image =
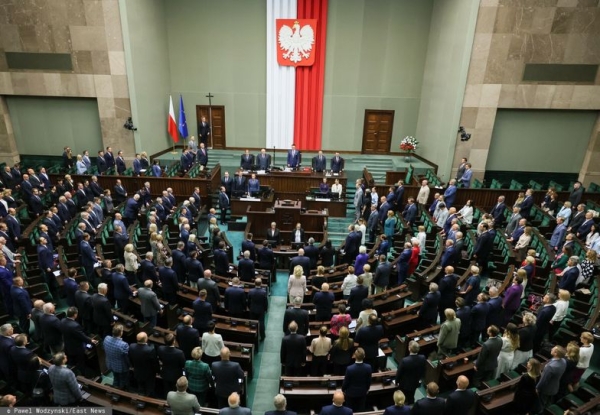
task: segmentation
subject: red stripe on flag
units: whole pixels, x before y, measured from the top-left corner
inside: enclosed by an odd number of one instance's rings
[[[321,149],[322,145],[323,93],[324,89],[326,43],[328,0],[298,0],[297,7],[297,19],[318,19],[315,47],[316,54],[314,65],[296,68],[296,85],[294,131],[294,142],[300,150],[316,150]]]
[[[168,122],[168,132],[171,137],[176,144],[179,140],[179,138],[177,124],[175,120],[174,109],[172,99],[172,97],[170,97],[169,115]]]

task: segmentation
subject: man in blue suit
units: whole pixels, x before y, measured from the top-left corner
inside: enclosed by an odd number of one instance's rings
[[[90,235],[84,232],[82,241],[80,243],[80,250],[81,264],[84,268],[86,275],[87,281],[94,281],[94,266],[98,259],[91,246],[89,242],[90,240]]]
[[[246,294],[242,285],[241,287],[239,278],[235,277],[232,280],[232,285],[228,287],[225,291],[224,298],[225,308],[229,315],[233,317],[244,317],[244,313],[246,309]]]
[[[585,215],[585,220],[578,229],[576,235],[580,240],[585,241],[587,236],[591,230],[591,227],[595,224],[593,218],[593,213],[588,211]]]
[[[17,246],[21,238],[21,226],[19,221],[16,216],[16,210],[13,208],[8,208],[8,216],[4,219],[7,224],[10,237],[13,243],[13,247]]]
[[[549,242],[550,246],[556,251],[562,248],[562,246],[565,236],[567,228],[565,224],[565,218],[560,216],[556,218],[557,224],[553,232]]]
[[[7,312],[9,316],[14,315],[12,301],[10,292],[13,284],[13,280],[14,276],[13,272],[7,268],[7,260],[6,256],[0,256],[0,292]]]
[[[411,341],[408,348],[410,354],[402,359],[399,363],[395,380],[396,386],[400,388],[405,394],[406,399],[405,404],[408,405],[414,403],[414,396],[419,384],[425,373],[426,364],[426,360],[425,356],[419,354],[420,347],[417,341]]]
[[[123,220],[126,226],[131,225],[137,218],[139,209],[139,205],[140,195],[136,194],[132,197],[127,200],[123,215]]]
[[[455,257],[454,244],[452,240],[448,239],[445,244],[446,246],[444,251],[442,255],[441,264],[442,268],[445,268],[447,266],[453,266],[454,264]]]
[[[296,150],[296,145],[292,144],[291,148],[288,152],[287,159],[287,167],[294,168],[292,169],[298,168],[301,162],[301,159],[300,152]]]
[[[533,196],[532,198],[533,190],[531,189],[527,189],[524,200],[521,204],[520,209],[520,213],[522,217],[523,218],[528,219],[530,215],[532,207],[533,207]]]
[[[353,358],[355,359],[355,363],[349,366],[346,370],[342,388],[342,390],[346,396],[349,407],[355,412],[361,412],[365,410],[367,395],[370,389],[371,381],[372,369],[370,365],[363,363],[365,356],[365,352],[360,346],[354,353]]]
[[[501,226],[505,218],[504,214],[505,208],[506,210],[505,200],[505,196],[499,196],[498,199],[497,203],[494,207],[490,212],[494,219],[494,222],[496,226]]]
[[[30,325],[31,311],[33,306],[28,292],[23,287],[24,283],[22,277],[16,277],[14,280],[14,284],[11,288],[11,298],[13,306],[14,314],[18,319],[20,328],[23,333],[29,333]]]
[[[336,152],[334,157],[332,158],[330,163],[330,167],[333,173],[339,173],[344,171],[344,166],[345,162],[343,158],[341,157],[339,152]]]
[[[225,277],[229,271],[229,260],[227,254],[225,250],[225,244],[222,240],[219,243],[218,249],[214,250],[214,258],[215,272],[217,275]]]
[[[417,205],[415,204],[414,197],[413,199],[412,197],[408,199],[408,203],[404,210],[403,214],[402,214],[408,225],[409,226],[413,226],[411,225],[415,222],[417,215]]]
[[[462,182],[464,188],[469,188],[471,183],[472,175],[471,164],[466,162],[465,166],[465,170],[461,178],[461,184]]]
[[[124,265],[119,263],[116,267],[116,271],[112,274],[113,287],[114,291],[114,297],[117,303],[117,306],[121,309],[121,313],[128,314],[129,308],[129,299],[133,294],[127,279],[124,274]]]
[[[250,257],[250,251],[243,251],[243,258],[239,260],[238,265],[238,275],[242,282],[251,282],[254,280],[255,272],[254,261]]]
[[[171,267],[172,267],[173,262],[172,258],[168,258],[165,262],[165,266],[159,268],[159,279],[162,285],[164,299],[170,303],[168,304],[173,304],[177,303],[177,293],[179,290],[179,286],[176,273]]]
[[[319,414],[320,415],[352,415],[353,413],[352,409],[343,405],[345,400],[344,393],[338,390],[334,392],[333,397],[333,401],[332,405],[323,406]]]
[[[512,232],[511,237],[507,239],[507,241],[513,243],[511,244],[516,245],[517,242],[521,236],[524,232],[527,223],[526,219],[523,218],[519,220],[518,227]]]
[[[313,157],[312,162],[312,166],[314,171],[317,172],[322,172],[326,170],[326,157],[324,156],[322,151],[320,150],[317,156]]]
[[[254,262],[256,259],[256,247],[252,239],[253,239],[253,235],[252,233],[248,233],[245,240],[243,242],[242,240],[241,249],[242,252],[249,251],[250,253],[250,257]]]
[[[141,155],[138,153],[137,152],[133,161],[133,172],[135,176],[139,176],[141,172],[142,168],[143,169],[141,161]]]
[[[579,256],[571,256],[567,262],[567,266],[560,277],[559,287],[557,288],[566,290],[573,294],[575,290],[577,280],[580,274],[580,271],[578,267],[579,260]]]
[[[446,206],[449,208],[453,205],[456,198],[457,187],[456,186],[456,179],[451,179],[448,186],[444,194],[444,198]]]
[[[426,391],[428,392],[426,397],[419,400],[414,404],[411,411],[411,415],[443,415],[445,410],[445,400],[437,396],[439,392],[439,387],[436,382],[431,382],[427,384]]]
[[[66,296],[66,300],[69,307],[75,307],[75,295],[79,288],[79,285],[75,279],[77,272],[76,268],[70,268],[68,271],[68,276],[64,279],[63,284]]]
[[[227,213],[228,208],[229,210],[230,203],[229,198],[226,193],[226,190],[224,186],[221,186],[219,196],[219,205],[221,213],[220,218],[220,224],[225,224]]]
[[[200,145],[196,156],[199,164],[202,166],[206,167],[206,166],[208,162],[208,153],[206,148],[205,147],[204,143],[200,143]]]

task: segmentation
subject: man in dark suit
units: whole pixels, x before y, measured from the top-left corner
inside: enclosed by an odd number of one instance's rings
[[[111,333],[111,327],[114,323],[112,312],[112,307],[110,302],[106,296],[108,289],[107,283],[102,283],[98,285],[98,293],[93,295],[91,301],[93,312],[93,322],[98,330],[98,335],[99,333],[102,339]]]
[[[480,352],[474,366],[475,373],[474,380],[474,386],[479,387],[482,381],[485,381],[493,378],[495,369],[496,369],[498,362],[498,356],[502,347],[502,340],[498,337],[499,329],[495,326],[490,326],[487,330],[487,334],[489,337],[483,344]]]
[[[333,173],[339,173],[343,171],[344,169],[344,159],[341,157],[339,152],[336,152],[334,157],[331,159],[330,163],[330,167]]]
[[[98,340],[92,340],[89,336],[85,334],[83,327],[77,322],[78,314],[78,309],[75,307],[69,307],[67,311],[67,316],[60,323],[59,328],[62,334],[64,341],[64,350],[70,362],[75,365],[81,375],[85,375],[85,350],[86,344],[97,344]]]
[[[172,258],[167,258],[165,262],[165,266],[159,267],[159,279],[162,285],[163,295],[165,300],[170,304],[177,304],[177,293],[179,290],[179,286],[177,276],[175,272],[171,267],[173,262]]]
[[[215,392],[218,402],[218,407],[221,408],[227,406],[227,399],[231,393],[236,392],[241,393],[241,385],[240,380],[244,378],[244,374],[239,363],[230,361],[230,352],[229,348],[225,347],[221,350],[221,360],[212,363],[211,368],[216,385]]]
[[[496,227],[500,227],[503,223],[505,218],[504,213],[506,206],[504,202],[505,200],[505,196],[499,196],[498,199],[497,203],[494,207],[490,212],[494,219],[494,223]]]
[[[197,250],[193,250],[189,255],[189,257],[185,259],[185,267],[187,275],[187,283],[194,282],[201,278],[204,273],[204,269],[202,263],[197,259],[199,254]]]
[[[182,284],[186,282],[186,269],[185,264],[186,256],[184,252],[185,247],[185,243],[182,241],[178,241],[176,249],[171,251],[173,262],[173,269],[176,273],[178,282]]]
[[[335,298],[333,293],[329,291],[329,283],[323,283],[319,291],[316,292],[313,297],[313,302],[315,306],[316,310],[316,321],[329,321],[331,318],[333,305]]]
[[[289,324],[288,328],[289,334],[283,337],[280,352],[280,357],[281,363],[285,368],[285,376],[301,376],[302,367],[305,366],[307,353],[306,342],[305,335],[297,334],[298,324],[294,321]]]
[[[250,153],[248,149],[246,149],[244,154],[240,156],[240,168],[247,171],[248,170],[252,170],[252,166],[254,165],[255,156],[251,154]]]
[[[16,210],[13,208],[8,208],[8,215],[5,219],[8,227],[8,232],[14,249],[19,243],[21,238],[21,225],[19,221],[16,216]]]
[[[566,352],[564,348],[560,346],[556,346],[552,348],[551,353],[552,359],[545,365],[540,378],[536,386],[542,409],[553,403],[554,396],[559,392],[560,380],[566,369],[566,362],[564,358]]]
[[[581,225],[577,230],[576,235],[580,240],[585,241],[587,236],[590,232],[593,225],[595,225],[592,212],[586,212],[585,215],[585,219]]]
[[[24,333],[29,333],[32,304],[29,294],[23,287],[24,283],[22,277],[17,277],[13,279],[14,284],[11,288],[10,293],[14,314],[18,318],[20,330]]]
[[[197,330],[200,337],[204,334],[203,333],[208,331],[208,327],[210,322],[212,322],[212,316],[213,308],[207,300],[207,290],[203,288],[199,292],[199,297],[194,301],[192,305],[194,312],[194,316],[193,327]]]
[[[296,151],[296,147],[293,143],[290,150],[288,150],[287,157],[287,167],[293,168],[294,169],[299,167],[301,162],[301,157],[300,153],[297,149]]]
[[[26,334],[18,334],[15,339],[15,346],[10,351],[10,359],[14,362],[17,374],[18,388],[19,391],[27,394],[30,394],[38,378],[37,371],[40,365],[38,358],[32,351],[26,348],[28,341]]]
[[[503,324],[503,318],[502,297],[499,296],[498,288],[492,286],[489,289],[489,294],[488,307],[489,309],[486,320],[486,326],[494,325],[497,327],[501,327]]]
[[[297,413],[295,412],[286,410],[287,401],[284,395],[280,394],[277,394],[274,398],[274,402],[275,410],[271,411],[267,411],[266,410],[265,415],[297,415]]]
[[[114,188],[114,193],[113,198],[116,206],[120,204],[126,200],[127,198],[127,192],[123,185],[122,184],[120,179],[117,179]]]
[[[271,222],[271,226],[267,231],[267,240],[270,241],[274,241],[275,245],[279,245],[281,243],[280,236],[280,232],[278,228],[277,230],[276,224],[275,222]]]
[[[139,205],[138,203],[140,199],[140,194],[136,194],[127,200],[123,214],[123,220],[126,226],[131,225],[137,218],[139,210]]]
[[[36,217],[40,216],[43,212],[44,209],[42,201],[39,192],[35,187],[31,196],[28,203],[29,203],[29,209],[32,214]]]
[[[49,350],[51,355],[53,355],[64,350],[64,341],[61,329],[60,321],[55,314],[55,306],[51,303],[46,303],[43,307],[44,314],[40,318],[40,328],[41,328],[44,347],[47,351]]]
[[[166,392],[175,390],[175,386],[178,379],[182,376],[185,364],[185,357],[184,352],[174,346],[175,338],[172,333],[168,333],[165,337],[165,345],[158,348],[158,357],[162,365],[161,372],[160,373],[164,383],[164,389]]]
[[[115,271],[112,275],[113,286],[114,290],[114,297],[117,303],[118,308],[120,308],[122,313],[128,314],[129,308],[129,299],[133,294],[127,279],[124,274],[124,268],[123,264],[118,264]]]
[[[242,252],[249,251],[250,255],[250,259],[253,261],[256,261],[256,247],[253,241],[253,235],[252,233],[248,233],[245,240],[243,242],[242,240],[241,249]]]
[[[208,139],[211,133],[211,129],[210,125],[207,121],[205,116],[201,116],[201,120],[198,124],[198,134],[199,142],[208,145]]]
[[[90,244],[90,235],[84,232],[82,241],[80,243],[80,250],[81,264],[85,271],[86,277],[88,281],[94,281],[95,275],[94,266],[98,259],[92,248]]]
[[[218,310],[220,303],[220,295],[218,286],[216,282],[212,278],[212,273],[210,269],[204,271],[204,277],[197,280],[197,289],[200,290],[205,289],[207,292],[207,300],[211,305],[214,312]]]
[[[376,269],[374,278],[373,282],[375,286],[375,294],[385,291],[390,284],[390,278],[392,270],[391,265],[387,260],[386,255],[380,255],[378,259],[379,259],[379,263]]]
[[[350,314],[353,319],[358,319],[359,313],[363,310],[362,303],[363,300],[368,297],[369,293],[369,288],[363,285],[364,280],[362,276],[357,277],[357,285],[351,289],[349,298],[347,303],[350,308]]]
[[[419,354],[420,347],[417,341],[411,341],[409,344],[409,356],[404,357],[399,363],[395,380],[396,385],[404,392],[406,399],[405,403],[408,405],[413,403],[415,392],[419,385],[419,384],[425,373],[426,364],[426,360],[425,356]]]
[[[455,264],[455,257],[456,259],[454,244],[453,240],[449,239],[447,239],[445,243],[445,248],[443,253],[442,256],[440,265],[444,268],[447,266],[454,266]]]
[[[355,340],[365,350],[365,362],[371,365],[373,372],[377,372],[379,369],[377,362],[379,347],[379,342],[384,336],[384,332],[382,326],[378,324],[378,317],[374,314],[370,314],[368,321],[369,325],[360,327],[355,336]]]
[[[208,162],[208,151],[204,144],[205,143],[200,143],[200,145],[196,156],[197,158],[198,163],[202,166],[206,167],[206,166]]]
[[[229,172],[225,171],[223,178],[221,180],[221,186],[225,187],[226,193],[230,198],[232,190],[233,184],[233,178],[230,177]]]
[[[270,246],[268,240],[263,240],[263,248],[259,249],[257,254],[258,266],[259,269],[269,270],[273,270],[275,262],[275,259],[273,251]]]
[[[344,258],[344,262],[351,264],[355,260],[357,255],[358,255],[362,237],[360,233],[355,231],[355,225],[350,225],[348,229],[349,232],[345,240],[344,247],[344,251],[345,253]]]
[[[316,269],[319,253],[319,249],[314,245],[315,241],[314,238],[310,237],[308,241],[308,245],[304,246],[304,250],[305,256],[309,258],[310,262],[310,268],[311,270]]]
[[[378,235],[379,219],[379,213],[377,209],[377,204],[372,204],[370,208],[371,211],[367,221],[367,229],[369,233],[369,242],[374,243],[377,235]]]
[[[473,256],[476,259],[477,263],[481,270],[481,274],[484,275],[487,273],[487,268],[489,257],[493,251],[494,245],[494,235],[490,232],[488,224],[484,222],[480,226],[482,230],[481,234],[478,238],[474,249]]]
[[[184,353],[186,360],[192,360],[191,354],[192,350],[196,347],[201,347],[200,339],[201,335],[197,329],[192,326],[192,318],[189,314],[183,317],[182,324],[179,325],[176,330],[176,337],[179,347]]]
[[[75,295],[78,289],[79,289],[79,285],[75,279],[77,272],[76,268],[70,268],[68,271],[68,276],[64,279],[63,284],[64,289],[66,295],[67,305],[71,307],[75,306]]]
[[[156,374],[158,373],[157,356],[155,348],[147,344],[148,336],[145,332],[139,332],[136,337],[137,343],[130,344],[129,349],[129,358],[134,370],[134,377],[138,386],[138,393],[145,396],[151,397],[154,395]]]
[[[469,305],[467,305],[463,297],[459,297],[455,299],[456,311],[456,317],[461,320],[461,324],[458,342],[458,346],[462,347],[466,346],[470,344],[471,328],[471,309]]]
[[[39,241],[39,245],[37,246],[38,260],[39,268],[43,273],[46,283],[51,290],[54,291],[56,286],[55,282],[55,278],[52,271],[54,264],[53,252],[49,249],[47,245],[47,241],[44,237],[40,237]]]
[[[482,341],[486,340],[489,326],[486,326],[487,317],[489,313],[489,305],[487,301],[489,297],[484,293],[479,293],[477,296],[477,302],[471,309],[471,337],[470,341],[472,345],[476,345],[481,334]]]
[[[446,399],[446,405],[445,414],[450,415],[454,415],[462,413],[469,413],[475,403],[476,395],[472,390],[468,389],[469,384],[469,380],[465,375],[460,375],[456,380],[457,389],[451,393]]]
[[[423,299],[423,301],[418,313],[421,321],[421,327],[426,328],[436,324],[437,319],[438,311],[441,295],[438,289],[439,289],[438,284],[432,282],[429,286],[429,291]]]
[[[89,290],[89,283],[86,281],[81,281],[78,286],[78,289],[75,294],[75,305],[78,310],[78,316],[77,320],[83,327],[86,332],[91,332],[93,325],[93,317],[92,298],[88,292]]]
[[[312,167],[315,172],[322,172],[326,170],[326,157],[324,156],[322,151],[320,150],[317,156],[313,157],[312,162]]]
[[[229,198],[226,193],[226,190],[224,186],[221,186],[219,196],[219,205],[221,214],[220,219],[220,223],[224,225],[226,221],[227,211],[229,209],[230,203]]]
[[[520,213],[522,217],[523,218],[528,219],[531,213],[531,210],[533,206],[533,190],[531,189],[527,189],[525,195],[525,197],[521,203],[520,208]]]
[[[338,390],[333,393],[333,404],[329,405],[323,406],[319,414],[320,415],[352,415],[353,413],[352,409],[343,405],[345,400],[344,393]]]
[[[247,250],[243,252],[243,258],[238,261],[238,275],[242,282],[250,282],[254,279],[255,273],[254,261],[251,258],[251,252]]]
[[[232,280],[232,285],[228,287],[225,291],[224,296],[224,301],[225,309],[231,317],[235,317],[242,318],[245,316],[246,306],[246,294],[244,290],[243,286],[240,286],[240,281],[238,277],[234,277]]]
[[[286,335],[290,333],[289,330],[289,324],[293,321],[295,321],[298,327],[297,332],[302,335],[307,336],[309,329],[309,318],[308,311],[301,308],[302,298],[296,297],[293,301],[293,307],[286,309],[285,314],[284,312],[283,330]]]
[[[141,281],[151,280],[155,285],[158,281],[158,274],[155,266],[153,262],[152,263],[153,256],[152,252],[146,252],[145,259],[141,261],[140,266],[140,277]]]
[[[445,317],[444,310],[447,308],[455,308],[455,298],[456,288],[458,280],[458,276],[454,272],[454,267],[450,266],[446,266],[444,269],[445,274],[440,281],[439,286],[440,299],[438,309],[439,314],[440,318],[440,323],[443,323],[445,321]]]
[[[353,358],[355,359],[355,363],[349,366],[346,370],[344,379],[342,389],[347,399],[348,406],[355,412],[361,412],[365,410],[366,404],[366,398],[370,388],[371,382],[372,369],[370,365],[363,363],[365,356],[365,352],[360,346],[354,353]]]
[[[576,210],[574,211],[570,221],[569,220],[569,225],[566,231],[574,234],[578,232],[579,228],[585,220],[586,213],[585,212],[585,204],[580,204],[576,206]]]
[[[5,381],[10,382],[16,381],[16,368],[14,363],[10,356],[10,352],[15,346],[15,341],[13,337],[13,327],[9,322],[0,326],[0,374]]]
[[[307,277],[310,275],[310,259],[304,255],[305,253],[304,249],[300,248],[297,256],[291,259],[290,264],[290,270],[289,268],[290,275],[293,275],[294,269],[298,265],[302,267],[304,276]]]
[[[261,154],[256,157],[256,163],[259,167],[259,170],[266,170],[270,169],[271,165],[271,155],[267,154],[265,149],[261,149]]]
[[[435,382],[431,382],[427,384],[426,392],[427,390],[427,396],[417,401],[413,406],[411,411],[411,415],[444,415],[445,407],[445,400],[441,398],[437,397],[439,390],[438,386]]]
[[[533,342],[534,348],[534,352],[537,352],[541,347],[543,341],[550,328],[550,322],[556,312],[556,308],[554,304],[556,301],[556,295],[549,293],[543,297],[542,302],[543,306],[537,311],[536,329]]]
[[[266,338],[265,325],[265,315],[268,310],[268,296],[267,292],[262,285],[262,279],[259,277],[255,279],[255,287],[248,291],[248,307],[250,314],[250,319],[259,321],[259,326],[260,340],[262,341]]]

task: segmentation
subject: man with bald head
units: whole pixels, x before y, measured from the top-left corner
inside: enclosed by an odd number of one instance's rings
[[[307,256],[306,258],[304,249],[300,248],[298,251],[297,256],[291,259],[290,264],[290,274],[291,276],[296,265],[301,265],[303,269],[303,273],[307,278],[310,274],[310,260]]]
[[[250,409],[245,407],[240,407],[240,395],[236,392],[234,392],[229,395],[228,400],[228,407],[223,408],[219,411],[219,415],[251,415],[252,413]]]
[[[331,405],[327,405],[321,408],[319,415],[353,415],[353,410],[343,405],[345,400],[343,391],[338,390],[333,393],[333,401]]]
[[[294,320],[288,325],[289,334],[283,337],[280,352],[280,356],[281,364],[285,366],[285,376],[301,376],[302,367],[305,367],[307,353],[305,336],[297,333],[298,329],[298,325]]]
[[[446,413],[450,414],[469,413],[472,406],[474,405],[476,396],[474,392],[468,388],[469,384],[469,380],[466,376],[462,375],[457,378],[456,384],[458,388],[450,394],[446,399]]]
[[[221,360],[212,363],[211,368],[216,385],[215,392],[218,402],[218,408],[223,408],[228,406],[228,397],[234,392],[241,393],[241,385],[239,380],[244,378],[244,374],[239,363],[230,361],[230,352],[229,348],[225,347],[221,349]]]
[[[158,371],[156,351],[154,347],[148,345],[148,335],[144,332],[139,332],[136,338],[137,343],[134,343],[129,346],[129,358],[134,370],[134,374],[138,387],[138,393],[139,393],[145,396],[152,396],[154,393],[156,375]]]

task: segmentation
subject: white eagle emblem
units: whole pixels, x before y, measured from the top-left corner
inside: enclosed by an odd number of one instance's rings
[[[313,29],[310,25],[306,25],[301,28],[299,22],[295,21],[291,29],[288,25],[284,25],[279,29],[278,40],[281,50],[286,51],[286,52],[282,54],[282,57],[296,63],[300,62],[303,58],[308,59],[314,43],[314,38],[315,38]]]

